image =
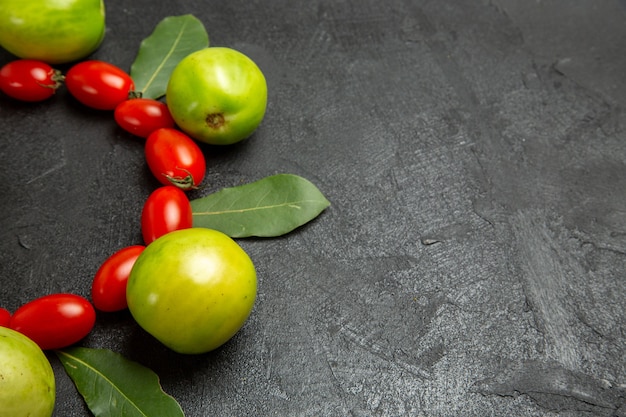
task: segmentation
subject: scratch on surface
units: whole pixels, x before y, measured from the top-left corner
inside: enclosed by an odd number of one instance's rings
[[[596,416],[621,416],[621,408],[625,403],[625,393],[619,389],[619,384],[614,385],[605,380],[598,379],[586,374],[569,370],[556,363],[529,360],[516,363],[508,363],[501,367],[496,375],[478,382],[474,385],[473,390],[483,394],[493,394],[503,396],[527,395],[539,405],[547,409],[558,411],[567,410],[591,413]]]
[[[26,183],[28,185],[32,183],[48,176],[65,167],[66,163],[66,159],[64,155],[63,155],[58,163],[49,168],[42,173],[28,180]]]
[[[559,249],[559,245],[549,231],[544,214],[533,212],[519,212],[514,221],[514,230],[518,242],[524,277],[524,285],[527,301],[533,310],[537,323],[547,339],[551,342],[549,348],[554,359],[570,369],[578,369],[580,357],[578,350],[578,340],[572,328],[572,323],[577,321],[575,312],[569,310],[565,301],[568,286],[567,279],[567,274],[562,264],[566,255]]]
[[[22,235],[18,235],[17,237],[18,241],[18,244],[22,247],[29,250],[33,248],[31,246],[27,241]]]
[[[437,230],[427,233],[421,237],[420,242],[425,246],[429,246],[437,243],[441,243],[450,240],[458,240],[467,238],[474,232],[474,228],[471,225],[462,223],[452,223],[441,227]]]
[[[441,243],[441,240],[436,238],[432,238],[424,237],[420,239],[420,240],[423,245],[428,246],[438,243]]]
[[[345,338],[366,351],[385,361],[393,364],[403,369],[413,375],[421,379],[431,379],[431,373],[418,366],[393,357],[386,352],[390,349],[387,349],[361,335],[353,328],[347,325],[341,325],[339,331]]]

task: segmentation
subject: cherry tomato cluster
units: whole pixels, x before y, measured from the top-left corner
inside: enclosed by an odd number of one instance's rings
[[[61,72],[40,61],[21,59],[7,64],[0,69],[0,90],[10,97],[23,101],[34,102],[49,99],[63,83],[71,95],[82,104],[94,109],[113,111],[114,120],[124,130],[145,140],[144,150],[147,166],[161,185],[149,195],[143,206],[140,221],[143,243],[122,248],[108,257],[97,271],[92,282],[91,301],[78,295],[62,293],[43,296],[24,304],[12,314],[6,309],[0,308],[0,326],[9,327],[29,337],[43,349],[58,349],[74,344],[86,336],[95,325],[96,311],[111,312],[127,309],[126,292],[127,282],[134,263],[147,245],[166,233],[192,227],[192,210],[186,191],[197,188],[204,178],[206,171],[206,162],[203,152],[196,142],[177,128],[166,104],[158,100],[142,98],[134,90],[134,83],[130,75],[118,67],[107,62],[92,60],[80,62],[71,67],[63,77]]]

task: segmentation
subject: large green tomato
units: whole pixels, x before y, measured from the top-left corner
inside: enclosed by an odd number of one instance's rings
[[[251,312],[256,297],[257,281],[255,267],[247,254],[233,239],[218,231],[202,228],[191,228],[171,232],[159,238],[146,247],[134,263],[127,285],[127,301],[130,312],[141,327],[171,349],[179,353],[196,354],[210,351],[224,344],[241,328]]]
[[[75,61],[86,57],[99,47],[105,35],[105,8],[102,0],[0,0],[0,46],[20,58],[41,60],[50,64],[57,64]]]
[[[31,340],[20,333],[5,327],[0,327],[0,417],[50,417],[53,412],[55,401],[55,378],[51,365],[42,350]]]
[[[267,87],[265,77],[257,65],[245,55],[233,49],[221,47],[209,47],[193,53],[181,60],[172,72],[166,91],[167,104],[174,119],[180,128],[196,140],[215,145],[226,145],[235,143],[247,138],[255,131],[264,118],[267,102]]]

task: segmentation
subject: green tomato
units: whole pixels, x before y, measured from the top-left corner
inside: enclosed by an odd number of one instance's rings
[[[168,107],[177,125],[190,136],[199,141],[215,145],[226,145],[235,143],[247,138],[255,131],[263,119],[267,103],[267,87],[265,77],[259,68],[249,57],[233,49],[221,47],[209,47],[193,53],[181,60],[171,74],[166,93]]]
[[[210,351],[224,344],[241,328],[251,312],[256,296],[257,281],[255,268],[249,256],[233,239],[218,231],[202,228],[191,228],[171,232],[159,238],[146,247],[134,263],[127,285],[127,301],[130,312],[140,326],[169,348],[179,353],[196,354]]]
[[[41,349],[29,338],[15,331],[5,327],[0,327],[0,417],[50,417],[53,412],[55,401],[55,377],[49,361]]]
[[[99,47],[105,35],[105,9],[103,0],[0,0],[0,46],[20,58],[40,60],[52,64],[57,64],[75,61],[86,57]]]

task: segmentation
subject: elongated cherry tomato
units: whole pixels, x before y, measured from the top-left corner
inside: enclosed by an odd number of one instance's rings
[[[203,181],[206,171],[206,162],[203,152],[195,141],[181,131],[171,128],[163,128],[154,131],[148,136],[145,146],[145,155],[148,166],[155,177],[164,185],[174,185],[184,190],[196,188]]]
[[[154,131],[160,128],[174,128],[175,123],[166,104],[157,100],[142,98],[136,98],[123,101],[115,108],[114,117],[118,125],[123,129],[130,133],[140,137],[146,138]]]
[[[130,76],[124,71],[118,67],[106,62],[94,60],[90,60],[81,62],[70,68],[65,77],[65,83],[70,93],[80,102],[89,107],[101,110],[114,110],[118,104],[128,99],[129,94],[134,88],[134,83]]]
[[[148,245],[159,237],[174,230],[186,229],[192,227],[192,209],[187,195],[179,188],[171,185],[159,187],[151,193],[144,205],[141,217],[141,225],[143,238],[146,245]]]
[[[72,345],[85,337],[92,329],[95,323],[96,315],[92,304],[86,299],[78,295],[62,293],[40,297],[23,305],[15,311],[11,318],[9,327],[25,335],[39,345],[42,350],[51,349],[58,349]]]
[[[126,295],[126,288],[129,275],[136,259],[145,248],[145,246],[139,245],[134,245],[123,248],[116,252],[104,261],[96,273],[92,285],[91,295],[93,303],[96,309],[106,312],[111,312],[123,310],[127,308]]]
[[[0,326],[3,327],[9,327],[11,315],[11,313],[7,310],[3,308],[0,308]]]
[[[36,60],[22,59],[9,62],[0,69],[0,89],[9,96],[22,101],[33,102],[42,101],[50,98],[61,84],[63,77],[60,71],[54,69],[46,63]]]

